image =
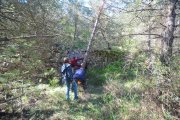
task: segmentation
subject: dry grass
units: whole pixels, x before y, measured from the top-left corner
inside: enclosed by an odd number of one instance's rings
[[[70,92],[70,97],[71,101],[67,102],[65,98],[66,96],[66,86],[62,87],[56,87],[50,86],[46,84],[41,84],[37,86],[31,88],[27,91],[26,96],[23,97],[24,117],[26,119],[34,119],[39,118],[37,119],[55,120],[62,119],[67,120],[65,119],[84,120],[99,120],[103,119],[122,120],[159,120],[170,119],[166,117],[165,118],[163,109],[167,109],[162,107],[164,105],[156,98],[156,81],[150,81],[143,78],[137,78],[130,81],[125,81],[117,80],[109,81],[109,83],[101,86],[97,86],[89,85],[86,93],[83,91],[81,86],[78,86],[78,92],[79,100],[75,101],[73,100],[74,96],[74,92]]]

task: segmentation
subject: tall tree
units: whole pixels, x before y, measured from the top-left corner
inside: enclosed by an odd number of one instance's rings
[[[87,60],[89,54],[93,39],[95,35],[96,30],[100,16],[101,16],[101,13],[103,9],[103,7],[106,1],[104,0],[102,0],[102,4],[99,8],[99,12],[96,20],[94,26],[91,36],[87,49],[86,54],[85,52],[85,57],[83,63],[83,70],[85,70],[85,67]]]
[[[166,23],[166,27],[164,35],[164,39],[163,39],[161,56],[160,59],[161,57],[161,62],[168,66],[170,64],[172,57],[172,50],[174,38],[175,22],[176,15],[175,11],[177,2],[179,1],[177,0],[168,0],[167,3],[167,14]]]

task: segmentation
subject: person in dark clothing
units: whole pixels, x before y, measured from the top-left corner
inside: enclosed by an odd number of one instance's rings
[[[63,65],[61,68],[62,80],[61,79],[62,83],[66,83],[67,84],[67,88],[66,99],[69,100],[69,93],[70,89],[70,85],[71,83],[74,88],[74,95],[75,95],[74,99],[78,99],[77,92],[77,85],[74,79],[73,80],[73,75],[71,65],[69,63],[69,58],[67,57],[65,57],[63,61],[64,64]]]
[[[75,80],[77,84],[78,82],[82,83],[84,90],[88,89],[87,88],[86,80],[85,75],[85,71],[81,68],[76,70],[74,75],[73,76],[73,77]]]
[[[80,67],[83,65],[81,64],[82,65],[77,64],[78,59],[79,60],[83,60],[85,58],[81,58],[73,57],[73,59],[68,63],[71,64],[73,75],[75,72],[75,66]]]

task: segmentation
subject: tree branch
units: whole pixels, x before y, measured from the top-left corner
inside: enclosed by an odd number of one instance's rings
[[[150,34],[146,33],[148,34],[144,33],[138,33],[140,34],[135,34],[123,35],[120,37],[128,36],[141,35],[152,35],[161,37],[164,37],[158,34]]]
[[[55,34],[57,35],[38,35],[40,36],[35,35],[23,37],[18,37],[10,38],[4,37],[6,38],[0,38],[0,41],[8,41],[16,39],[25,39],[39,37],[52,37],[59,36],[59,34]]]
[[[4,102],[1,102],[0,104],[2,104],[8,102],[12,100],[14,100],[25,95],[25,93],[24,93],[19,96],[8,100]]]
[[[21,21],[8,17],[0,14],[0,16],[8,19],[13,21],[20,22],[21,22]]]
[[[129,23],[131,23],[138,15],[139,17],[139,13],[140,14],[145,10],[143,9],[132,19],[131,20]],[[153,0],[152,0],[148,3],[148,7],[150,5]]]
[[[174,36],[174,38],[180,38],[180,36]]]
[[[126,11],[124,11],[128,13],[129,12],[134,12],[143,11],[156,10],[163,10],[161,9],[142,9],[140,10],[136,10]]]

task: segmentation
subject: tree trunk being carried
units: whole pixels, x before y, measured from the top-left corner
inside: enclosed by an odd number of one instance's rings
[[[83,70],[85,70],[85,67],[89,53],[92,43],[95,33],[96,28],[100,17],[101,13],[103,9],[103,7],[106,1],[104,0],[102,0],[102,4],[99,8],[99,11],[97,19],[96,19],[95,23],[91,36],[91,38],[88,45],[87,50],[85,54],[84,60],[83,63]]]
[[[176,3],[179,1],[177,0],[169,0],[167,6],[168,4],[167,8],[168,6],[167,11],[167,27],[165,31],[164,38],[162,41],[163,41],[161,51],[161,61],[164,65],[169,66],[170,64],[171,59],[172,55],[172,47],[174,38],[173,33],[174,35],[174,28],[175,24],[176,12],[175,14]]]

